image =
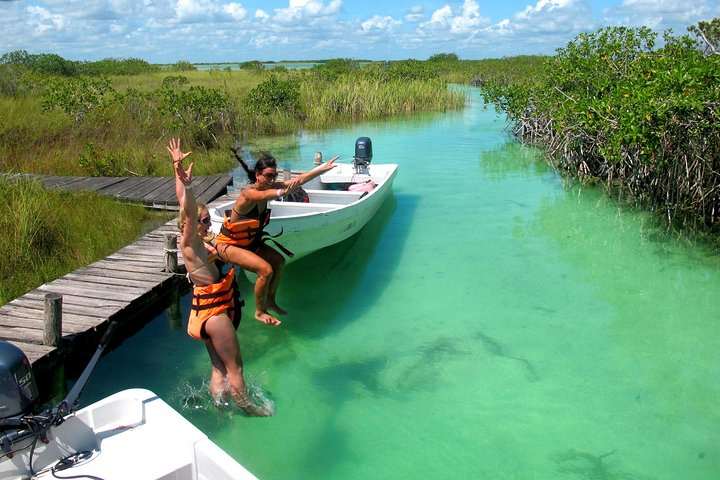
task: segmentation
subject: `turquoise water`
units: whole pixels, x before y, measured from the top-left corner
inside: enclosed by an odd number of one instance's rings
[[[101,361],[82,400],[86,404],[122,388],[145,387],[155,391],[261,479],[493,478],[497,479],[716,479],[720,470],[720,256],[709,249],[665,236],[647,215],[622,208],[596,190],[566,184],[531,151],[512,142],[492,109],[484,110],[475,91],[470,91],[473,104],[463,111],[296,136],[266,143],[286,167],[301,168],[311,165],[314,151],[351,158],[356,137],[367,136],[373,140],[374,163],[393,162],[400,166],[393,193],[372,222],[355,237],[289,265],[278,298],[290,313],[280,328],[270,328],[253,321],[248,307],[239,332],[247,376],[260,395],[273,401],[278,411],[272,418],[246,418],[232,409],[214,409],[203,387],[210,368],[205,349],[161,314]],[[185,296],[182,306],[186,318],[189,299]]]

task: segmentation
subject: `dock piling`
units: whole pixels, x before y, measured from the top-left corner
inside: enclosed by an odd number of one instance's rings
[[[169,273],[179,273],[178,262],[177,234],[173,233],[165,233],[165,246],[164,250],[165,254],[165,271]]]
[[[44,300],[44,317],[43,344],[47,346],[59,347],[62,335],[62,295],[52,292],[46,294]]]

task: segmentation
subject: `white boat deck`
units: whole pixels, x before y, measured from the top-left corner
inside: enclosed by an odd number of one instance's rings
[[[78,458],[71,467],[56,472],[59,477],[85,478],[100,478],[108,480],[257,480],[257,478],[211,441],[208,437],[152,392],[144,389],[129,389],[108,397],[79,411],[76,415],[68,417],[60,426],[51,429],[49,445],[38,443],[33,456],[33,467],[39,480],[56,478],[50,468],[62,458]],[[30,454],[28,449],[0,464],[0,480],[29,478],[27,466]]]

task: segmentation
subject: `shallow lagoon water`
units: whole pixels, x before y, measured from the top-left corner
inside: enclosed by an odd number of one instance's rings
[[[597,190],[565,183],[532,150],[519,146],[506,134],[504,120],[482,106],[476,91],[470,90],[472,104],[463,111],[355,126],[322,133],[303,133],[266,144],[285,167],[310,167],[315,150],[350,160],[357,136],[372,138],[375,163],[392,162],[400,165],[393,193],[370,224],[355,237],[289,265],[278,298],[290,313],[279,328],[268,328],[251,319],[252,305],[244,311],[240,334],[247,377],[260,395],[273,401],[278,411],[272,418],[246,418],[232,409],[215,409],[203,387],[210,369],[204,348],[162,314],[102,360],[83,396],[84,405],[122,388],[143,387],[155,391],[260,479],[490,478],[495,479],[715,479],[720,471],[720,257],[710,249],[668,237],[644,214],[621,207]],[[187,317],[189,297],[182,298],[182,317]],[[244,295],[251,287],[242,281]]]

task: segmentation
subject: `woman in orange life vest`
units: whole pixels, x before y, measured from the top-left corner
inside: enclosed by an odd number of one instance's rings
[[[276,295],[285,261],[284,256],[262,241],[263,228],[269,223],[270,211],[267,207],[268,200],[279,199],[294,191],[304,183],[332,169],[337,156],[307,172],[285,181],[277,181],[277,167],[275,158],[265,152],[261,154],[252,171],[241,157],[236,153],[237,158],[246,172],[251,183],[240,192],[216,239],[216,245],[219,257],[223,260],[255,273],[257,277],[254,287],[254,295],[256,304],[255,319],[265,324],[273,326],[280,325],[280,321],[267,311],[271,310],[282,315],[288,313],[276,303]]]
[[[248,395],[243,376],[243,364],[236,332],[241,316],[239,296],[233,267],[224,277],[215,262],[217,254],[207,241],[210,218],[207,207],[197,203],[192,190],[192,162],[186,172],[181,163],[191,152],[181,152],[179,139],[171,139],[167,148],[173,160],[176,180],[176,192],[181,210],[179,226],[181,231],[180,245],[189,278],[193,284],[192,308],[188,324],[188,335],[204,342],[211,359],[212,369],[209,390],[216,402],[223,402],[228,393],[243,411],[250,415],[270,416],[273,412],[267,408],[254,405]]]

